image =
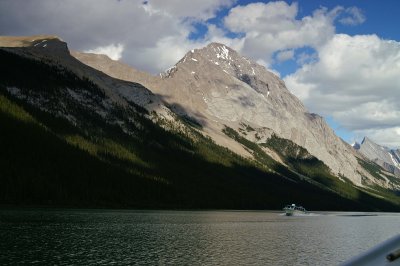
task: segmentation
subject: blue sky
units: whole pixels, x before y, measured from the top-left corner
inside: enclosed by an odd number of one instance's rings
[[[304,0],[302,1],[284,1],[290,4],[297,3],[299,7],[298,17],[303,17],[311,15],[317,9],[321,7],[325,7],[329,9],[333,9],[337,6],[349,7],[353,6],[359,8],[365,17],[365,22],[355,26],[344,25],[340,23],[335,24],[337,33],[345,33],[351,35],[377,34],[380,38],[400,41],[400,32],[395,25],[400,25],[400,21],[398,13],[400,9],[400,1],[396,0],[373,1],[373,0],[366,1],[356,0],[326,0],[310,1]],[[189,34],[189,39],[196,40],[204,38],[207,32],[207,28],[206,23],[211,23],[223,28],[223,19],[229,12],[229,10],[236,6],[244,6],[253,3],[261,2],[266,3],[274,1],[239,0],[232,6],[228,8],[223,8],[216,13],[216,16],[204,22],[197,23],[193,23],[195,30]],[[283,78],[287,74],[292,73],[297,69],[298,65],[293,59],[287,61],[274,64],[271,66],[280,73]],[[226,34],[232,38],[239,35],[235,33],[230,32]],[[311,49],[308,47],[301,48],[296,52],[301,52],[302,49]]]
[[[377,142],[390,147],[398,147],[400,141],[399,124],[399,106],[390,102],[387,98],[394,92],[393,99],[397,98],[400,93],[399,84],[388,85],[383,81],[381,87],[378,81],[375,85],[376,92],[371,94],[371,88],[366,88],[364,96],[362,88],[358,90],[360,98],[364,97],[371,98],[370,102],[363,102],[359,100],[350,101],[348,106],[344,107],[342,103],[336,103],[339,97],[334,97],[335,92],[326,93],[324,97],[310,97],[302,99],[310,110],[320,113],[339,136],[348,142],[361,141],[364,136],[369,134]],[[400,23],[398,12],[400,8],[400,1],[393,0],[383,1],[342,1],[323,0],[319,1],[286,1],[287,5],[297,4],[298,10],[295,18],[299,21],[304,17],[312,16],[315,11],[322,8],[333,10],[341,5],[344,9],[353,8],[359,13],[359,21],[355,23],[342,23],[341,19],[347,16],[346,12],[341,12],[332,24],[335,28],[335,34],[345,34],[351,37],[376,35],[381,42],[388,41],[398,42],[400,38],[400,32],[397,27]],[[302,79],[300,69],[309,62],[299,62],[298,57],[302,53],[316,56],[310,60],[318,61],[318,48],[308,45],[293,48],[294,57],[287,60],[277,60],[279,49],[273,53],[268,67],[280,73],[281,77],[285,78],[289,75],[288,80],[292,79],[291,75]],[[240,37],[242,33],[232,32],[224,25],[225,20],[231,10],[238,6],[245,6],[261,2],[267,4],[272,1],[256,1],[242,0],[229,7],[219,10],[214,17],[202,23],[196,23],[196,30],[190,35],[190,39],[195,40],[204,38],[207,34],[206,24],[212,24],[227,31],[226,36],[233,38]],[[363,80],[348,82],[348,95],[346,95],[346,87],[342,87],[339,93],[348,98],[354,97],[354,87]],[[324,95],[323,80],[310,85],[316,85],[321,88],[315,90],[320,95]],[[337,83],[346,86],[345,80],[350,78],[343,75],[343,77],[337,77]],[[331,110],[325,110],[324,105],[312,103],[314,101],[325,101]],[[387,67],[390,68],[390,62],[393,58],[389,56],[383,59],[388,61]],[[394,60],[398,63],[398,55],[392,53]],[[382,98],[375,94],[380,91],[384,92]],[[384,119],[392,121],[385,124]],[[360,50],[364,47],[360,41]],[[330,84],[336,80],[327,80]],[[291,82],[292,86],[296,86],[296,82]],[[351,45],[358,45],[356,41]],[[364,106],[357,109],[360,104]],[[375,60],[380,60],[379,55]],[[381,76],[385,76],[384,70]],[[330,100],[329,94],[333,95]],[[384,49],[379,52],[384,53]],[[301,84],[297,84],[301,89]]]
[[[70,48],[74,50],[106,54],[112,58],[129,64],[136,68],[156,74],[172,66],[189,50],[205,46],[210,42],[221,42],[280,75],[289,90],[303,102],[309,111],[323,116],[340,137],[349,142],[360,141],[365,136],[380,144],[392,147],[400,147],[400,32],[397,27],[400,23],[400,0],[310,0],[288,1],[212,0],[72,0],[67,1],[57,0],[1,0],[0,5],[0,35],[19,35],[52,34],[57,35],[67,42]]]

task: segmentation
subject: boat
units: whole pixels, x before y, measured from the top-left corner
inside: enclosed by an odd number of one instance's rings
[[[291,204],[284,207],[283,210],[285,211],[285,215],[288,216],[292,216],[298,214],[306,214],[307,212],[305,208],[301,206],[296,206],[295,204]]]

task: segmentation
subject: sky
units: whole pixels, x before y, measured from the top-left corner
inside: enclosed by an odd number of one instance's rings
[[[400,1],[396,0],[331,0],[267,1],[245,0],[56,0],[0,0],[0,35],[20,35],[53,34],[67,42],[70,49],[81,51],[106,54],[115,60],[120,60],[138,69],[156,74],[172,66],[189,50],[205,46],[210,42],[223,43],[278,74],[285,81],[287,88],[302,101],[309,111],[322,115],[339,136],[349,143],[360,142],[365,135],[379,144],[394,148],[400,148],[400,32],[398,28],[400,24]]]

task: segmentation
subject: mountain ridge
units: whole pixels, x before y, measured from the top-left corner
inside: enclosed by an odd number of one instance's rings
[[[329,166],[336,175],[341,174],[349,177],[355,184],[362,185],[360,172],[368,176],[359,165],[350,145],[343,143],[334,133],[320,116],[308,113],[304,106],[285,86],[284,82],[263,67],[240,55],[230,48],[218,43],[212,43],[203,48],[190,51],[171,68],[158,77],[146,78],[135,76],[134,72],[127,78],[131,81],[142,82],[145,86],[164,99],[174,108],[174,104],[179,105],[183,111],[200,121],[208,121],[204,128],[205,132],[222,145],[233,145],[225,140],[224,136],[220,134],[225,124],[238,131],[240,123],[245,123],[264,130],[265,138],[257,141],[265,141],[274,132],[284,138],[289,139],[304,147]],[[119,76],[115,73],[108,72],[108,74]],[[179,107],[174,109],[179,113]],[[246,152],[240,151],[243,156]]]
[[[361,154],[370,160],[375,162],[387,171],[393,174],[398,177],[400,177],[400,149],[390,149],[387,147],[377,144],[367,137],[364,137],[361,144],[356,143],[353,147]]]
[[[260,206],[277,208],[287,199],[302,199],[311,206],[320,207],[317,199],[328,198],[336,199],[330,205],[337,209],[342,198],[346,200],[348,206],[368,204],[384,204],[379,198],[385,197],[394,204],[397,200],[387,188],[396,189],[396,180],[389,176],[382,182],[379,171],[356,156],[357,161],[366,166],[361,167],[362,186],[356,186],[343,174],[334,174],[325,162],[291,139],[314,135],[314,140],[321,138],[326,144],[346,145],[337,138],[332,139],[333,132],[319,115],[307,112],[302,104],[287,89],[278,77],[227,48],[213,44],[204,50],[200,49],[191,52],[177,64],[176,70],[168,76],[153,76],[102,56],[74,53],[78,59],[92,61],[86,65],[71,56],[67,44],[57,39],[53,42],[35,40],[41,45],[34,46],[29,43],[27,47],[0,47],[0,55],[3,61],[0,91],[2,104],[22,107],[52,134],[62,141],[113,167],[118,175],[123,176],[121,169],[128,174],[119,186],[108,193],[106,202],[115,202],[113,194],[127,185],[134,191],[141,188],[131,186],[146,179],[147,193],[156,199],[151,201],[129,197],[128,189],[122,193],[128,202],[142,206],[195,206],[199,207],[226,206]],[[5,172],[11,176],[17,173],[25,180],[36,175],[49,177],[42,174],[42,167],[33,167],[33,172],[22,172],[24,168],[12,167],[16,172]],[[112,173],[108,171],[96,189],[108,191],[102,186],[112,181]],[[26,183],[18,183],[8,176],[7,182],[17,188]],[[83,182],[97,172],[92,169],[83,168],[91,175],[81,177]],[[0,190],[0,197],[16,198],[6,191]],[[99,194],[93,194],[95,190],[86,192],[98,200]],[[305,123],[293,133],[292,127]],[[207,204],[200,203],[203,197],[207,198]],[[15,131],[18,127],[10,127],[9,132]],[[12,149],[6,149],[14,159]],[[305,125],[307,132],[301,135]],[[65,188],[53,184],[63,191]],[[68,190],[67,195],[76,194]],[[139,83],[128,79],[144,81]],[[265,107],[264,113],[257,113]],[[13,117],[19,117],[20,110]],[[262,75],[252,75],[260,71]],[[219,201],[213,205],[213,199]],[[29,165],[29,160],[22,163]],[[57,171],[53,166],[48,168]],[[53,180],[45,179],[52,184]],[[142,192],[140,197],[146,197]]]

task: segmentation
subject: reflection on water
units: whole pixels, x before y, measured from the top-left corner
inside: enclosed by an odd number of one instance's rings
[[[48,264],[97,264],[152,264],[219,265],[330,265],[337,264],[400,232],[400,216],[395,214],[327,213],[288,217],[275,212],[203,211],[126,211],[94,210],[0,210],[0,265],[35,263],[39,265]]]

